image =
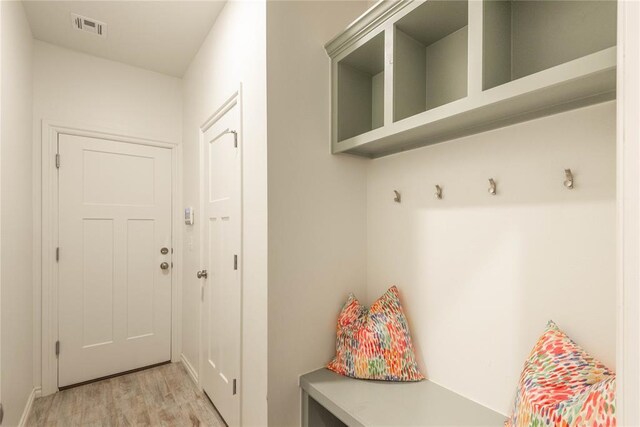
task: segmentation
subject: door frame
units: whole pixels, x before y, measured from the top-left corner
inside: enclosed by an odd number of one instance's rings
[[[173,252],[172,260],[174,267],[171,272],[171,359],[174,363],[180,360],[181,328],[180,298],[181,294],[182,234],[180,206],[182,198],[181,171],[182,146],[177,142],[169,142],[129,135],[119,132],[94,126],[80,125],[43,120],[42,124],[41,153],[41,201],[42,205],[40,221],[41,233],[40,247],[41,251],[41,325],[42,329],[41,344],[42,396],[58,392],[58,365],[55,353],[55,343],[58,339],[58,264],[55,259],[56,243],[58,239],[58,177],[55,161],[58,139],[60,134],[98,138],[113,141],[171,149],[172,196],[171,207],[172,244]]]
[[[640,112],[640,2],[622,0],[618,2],[617,85],[617,252],[618,259],[617,302],[617,346],[616,350],[617,394],[616,412],[618,425],[640,425],[640,410],[637,404],[640,399],[640,203],[640,124],[637,119]]]
[[[240,231],[239,265],[240,279],[240,361],[238,393],[239,397],[239,415],[240,425],[242,425],[243,383],[243,335],[244,325],[243,321],[244,295],[244,279],[243,236],[244,231],[243,220],[244,216],[243,189],[244,150],[243,143],[243,119],[242,84],[239,84],[238,89],[229,96],[203,123],[199,129],[199,208],[200,212],[205,212],[205,200],[204,169],[205,165],[204,154],[205,135],[206,131],[225,115],[229,110],[235,106],[239,107],[239,120],[237,132],[237,141],[241,150],[240,155]],[[199,389],[203,391],[202,372],[204,361],[202,356],[203,352],[203,323],[204,317],[203,312],[204,302],[201,297],[199,307],[198,338],[198,372],[194,379],[197,383]],[[199,241],[199,265],[201,270],[205,262],[204,257],[204,241],[202,237],[204,232],[204,223],[200,220],[198,224]],[[200,290],[202,296],[204,281],[200,281]],[[194,373],[190,372],[193,378]]]

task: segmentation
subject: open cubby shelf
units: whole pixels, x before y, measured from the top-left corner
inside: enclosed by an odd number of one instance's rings
[[[403,0],[395,2],[379,2],[325,46],[332,60],[332,152],[345,152],[370,157],[378,157],[616,98],[616,0],[437,0],[417,1]]]
[[[467,96],[467,75],[468,5],[467,1],[427,1],[395,24],[394,51],[394,84],[393,110],[394,122]]]
[[[338,120],[338,136],[340,141],[383,126],[384,96],[384,39],[383,34],[379,34],[365,43],[362,47],[352,52],[338,63],[338,108],[341,113]]]
[[[483,2],[483,88],[488,89],[538,72],[602,50],[616,45],[616,3],[612,1],[534,1],[495,0]]]

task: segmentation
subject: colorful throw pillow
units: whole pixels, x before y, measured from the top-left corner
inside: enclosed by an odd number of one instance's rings
[[[338,318],[336,346],[336,356],[327,366],[330,370],[349,377],[364,379],[396,381],[419,381],[424,379],[417,366],[407,321],[400,302],[397,288],[393,286],[368,309],[360,304],[353,294],[350,294]]]
[[[512,415],[506,423],[506,427],[538,426],[615,426],[615,374],[577,345],[550,320],[546,329],[538,341],[525,364],[519,383]]]

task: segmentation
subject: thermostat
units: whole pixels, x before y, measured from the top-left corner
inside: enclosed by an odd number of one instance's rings
[[[185,224],[188,225],[193,225],[194,223],[194,211],[192,207],[186,207],[184,211],[184,216]]]

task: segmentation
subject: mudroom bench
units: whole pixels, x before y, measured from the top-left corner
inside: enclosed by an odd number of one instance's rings
[[[344,377],[326,369],[320,369],[301,376],[300,383],[302,398],[302,427],[374,426],[423,426],[427,427],[458,426],[502,426],[505,420],[504,416],[429,381],[410,383],[403,383],[357,380]]]

